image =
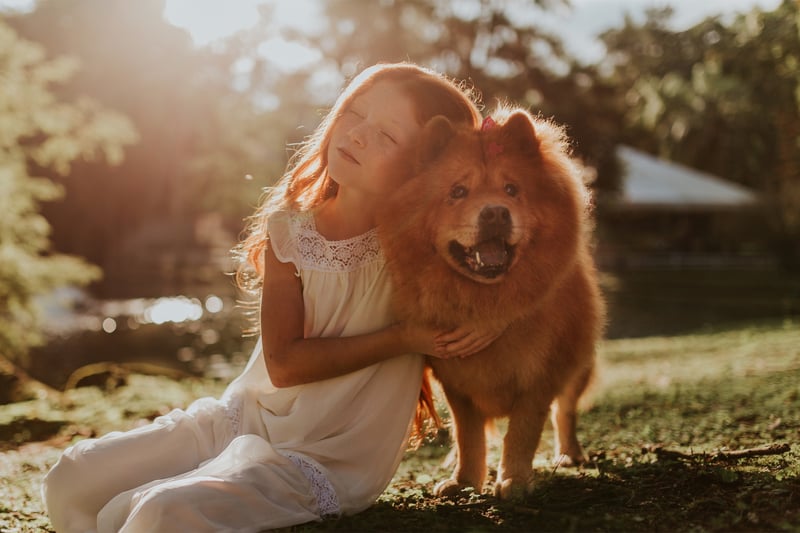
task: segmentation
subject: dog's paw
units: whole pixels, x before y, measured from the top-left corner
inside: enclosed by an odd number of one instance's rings
[[[496,497],[502,500],[508,500],[515,501],[522,500],[528,494],[532,492],[533,488],[533,479],[531,476],[528,480],[524,481],[517,478],[509,478],[498,480],[495,486],[494,493]]]
[[[445,497],[450,498],[459,496],[463,490],[471,488],[470,486],[459,483],[456,479],[451,478],[449,479],[443,480],[436,484],[433,490],[434,495],[441,497]]]
[[[553,459],[552,464],[557,467],[577,467],[586,463],[586,459],[582,452],[581,453],[567,454],[568,453],[559,454],[555,455]]]

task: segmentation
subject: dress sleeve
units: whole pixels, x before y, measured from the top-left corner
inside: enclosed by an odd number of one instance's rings
[[[297,248],[297,239],[295,234],[297,230],[296,222],[289,211],[280,211],[270,215],[267,221],[267,230],[269,237],[269,245],[278,260],[283,263],[293,262],[296,267],[300,268],[300,260]]]

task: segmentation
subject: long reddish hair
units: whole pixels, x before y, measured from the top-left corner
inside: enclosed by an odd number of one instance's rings
[[[327,153],[334,125],[356,98],[378,82],[390,80],[412,100],[415,113],[415,120],[421,126],[436,115],[445,115],[451,122],[477,127],[481,119],[476,92],[464,83],[458,83],[435,71],[407,62],[379,64],[365,69],[348,84],[314,132],[301,143],[290,159],[285,172],[274,186],[267,189],[259,207],[249,219],[244,237],[234,251],[238,262],[236,280],[239,287],[252,294],[258,294],[263,280],[263,254],[267,241],[267,219],[274,212],[287,209],[302,211],[311,209],[337,194],[338,186],[327,174]],[[414,437],[422,437],[427,420],[433,420],[438,427],[440,422],[435,409],[427,370],[423,379],[415,421]]]

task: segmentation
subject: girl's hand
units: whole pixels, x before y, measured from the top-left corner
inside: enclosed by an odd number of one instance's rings
[[[411,323],[398,323],[393,326],[399,333],[399,340],[405,351],[424,354],[433,354],[437,349],[436,339],[442,332],[438,330]]]
[[[493,325],[483,325],[478,329],[461,326],[453,330],[439,334],[434,338],[435,351],[429,355],[439,358],[446,359],[467,357],[484,349],[497,339],[506,330],[506,325],[491,324]]]
[[[437,330],[414,324],[397,324],[401,332],[402,340],[408,351],[425,354],[442,359],[461,358],[469,356],[487,347],[505,331],[507,325],[482,325],[479,329],[462,326],[450,331]]]

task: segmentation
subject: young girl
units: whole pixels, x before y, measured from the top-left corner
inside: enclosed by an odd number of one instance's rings
[[[371,67],[354,79],[312,136],[297,151],[284,176],[255,215],[240,251],[250,280],[261,293],[261,337],[243,373],[229,385],[221,400],[202,398],[185,410],[175,410],[142,428],[79,442],[66,451],[44,480],[43,495],[53,526],[58,532],[257,531],[318,520],[325,516],[356,513],[370,506],[389,483],[405,449],[422,382],[423,353],[439,357],[463,357],[480,350],[496,338],[498,332],[457,330],[446,332],[427,331],[391,322],[390,285],[373,223],[377,204],[410,172],[408,161],[421,125],[437,114],[477,127],[480,115],[466,92],[439,74],[406,63]]]

